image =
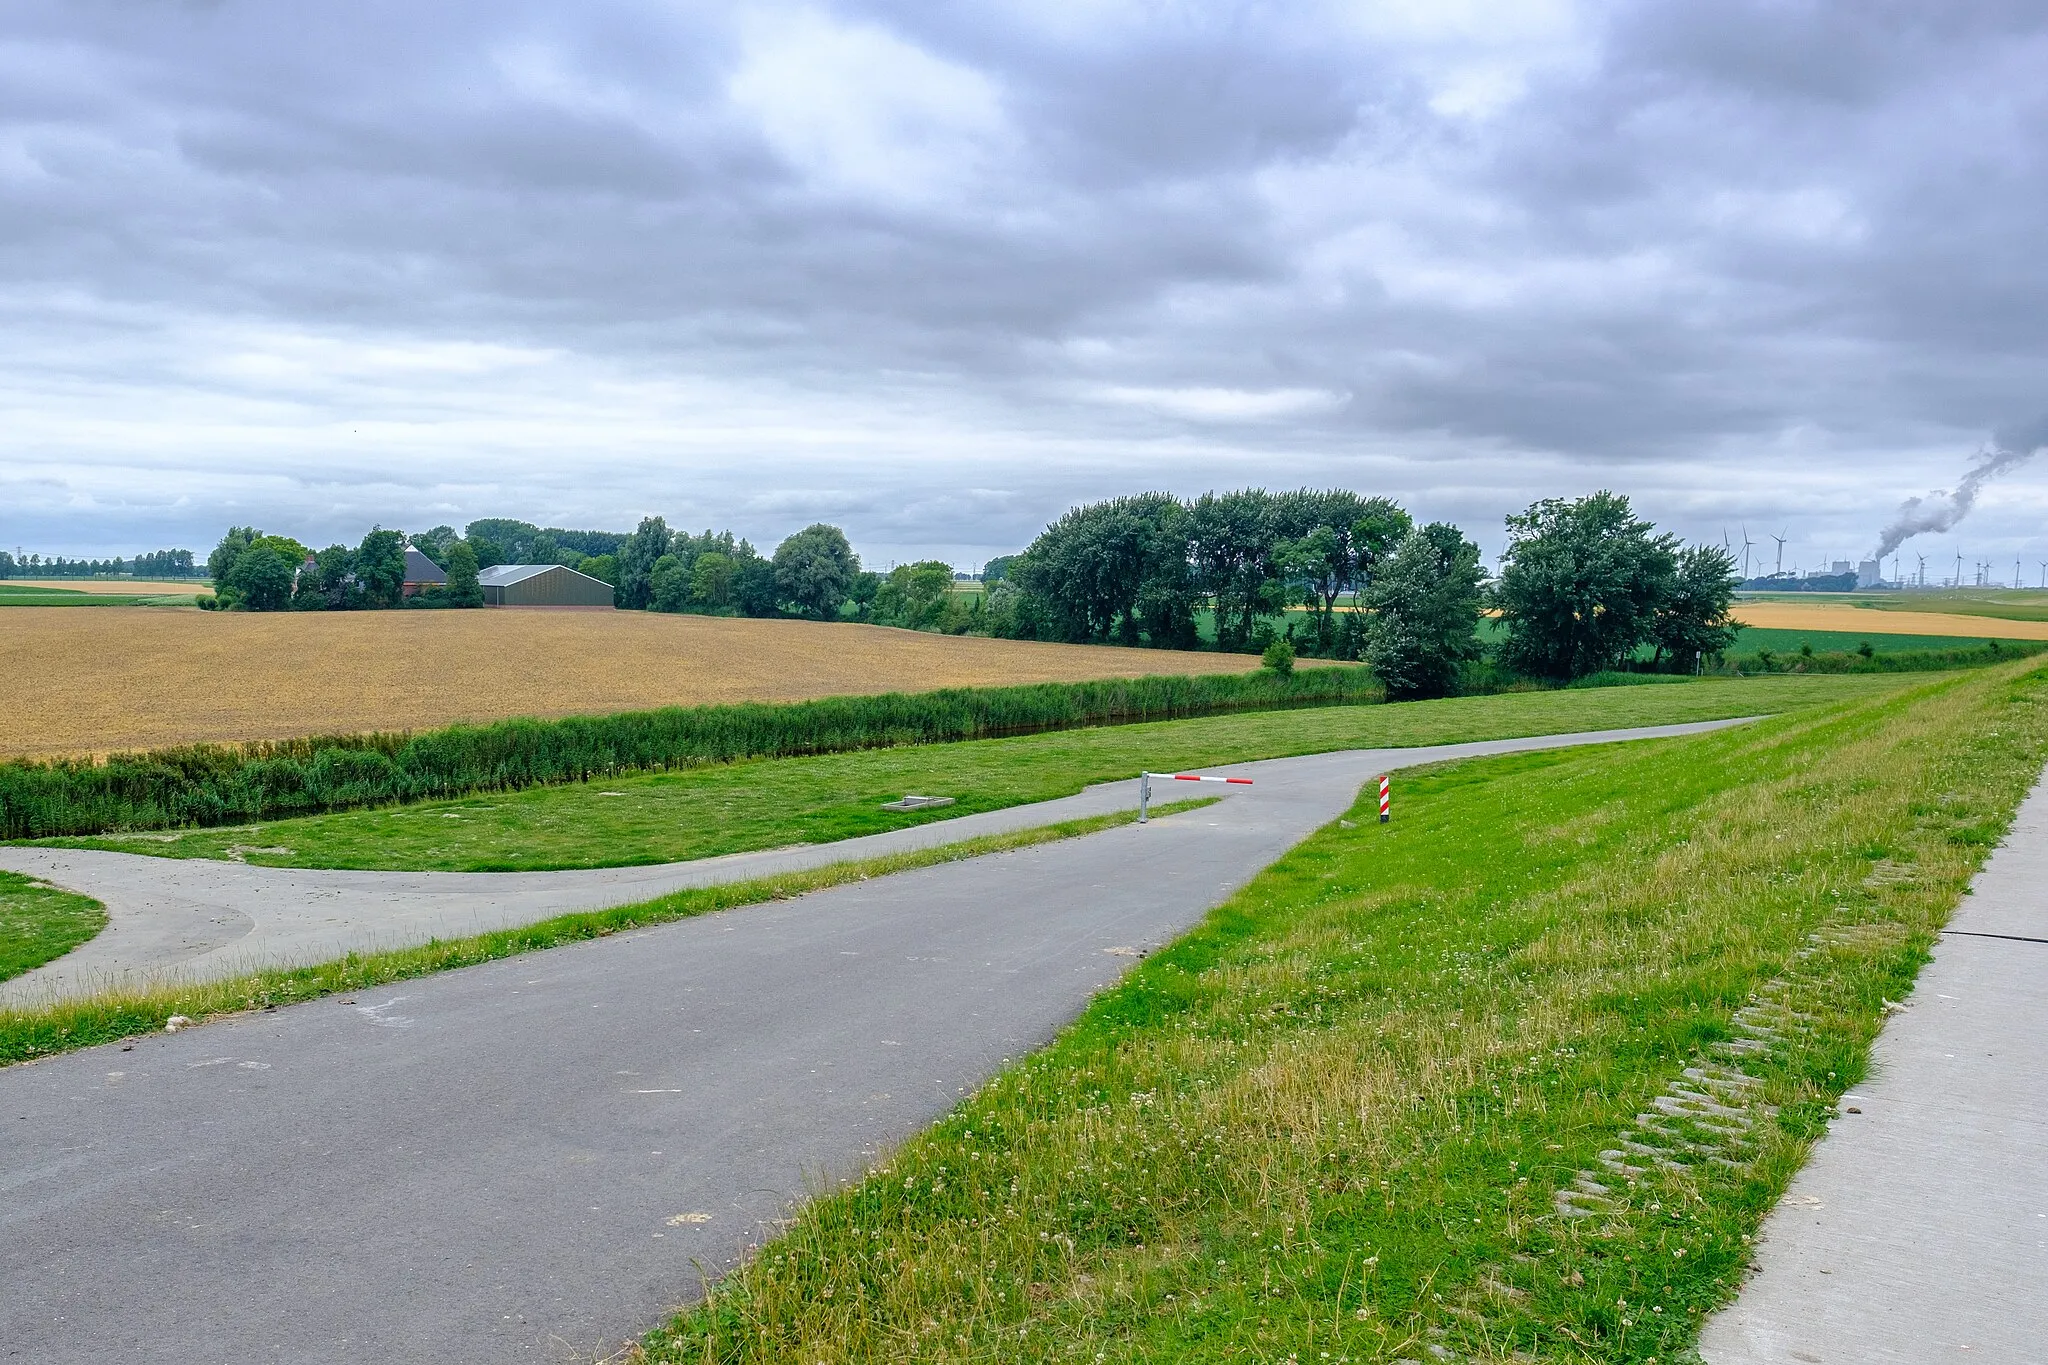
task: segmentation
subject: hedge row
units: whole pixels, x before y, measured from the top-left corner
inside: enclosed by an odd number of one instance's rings
[[[334,736],[230,746],[202,745],[114,755],[104,760],[20,761],[0,764],[0,838],[12,839],[229,824],[375,805],[574,781],[632,771],[658,771],[745,759],[827,753],[1259,710],[1378,701],[1382,690],[1364,669],[1330,666],[1277,675],[1152,676],[1126,680],[831,698],[797,703],[706,706],[547,721],[523,719],[421,732]]]

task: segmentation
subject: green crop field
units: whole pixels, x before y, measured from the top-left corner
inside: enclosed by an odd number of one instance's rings
[[[169,857],[233,858],[264,865],[375,869],[510,870],[643,864],[834,840],[1071,794],[1092,783],[1132,777],[1142,768],[1163,770],[1357,747],[1410,746],[1586,729],[1627,727],[1782,711],[1898,687],[1895,679],[1859,677],[1686,680],[1667,687],[1535,692],[1412,703],[1269,712],[727,765],[229,827],[51,840],[64,846],[110,848]],[[879,806],[910,792],[955,798],[957,805],[926,812],[886,812]]]
[[[1810,645],[1814,652],[1853,652],[1866,642],[1876,654],[1894,654],[1927,651],[1949,651],[1981,644],[1991,639],[2010,639],[2000,635],[1995,622],[1988,622],[1981,638],[1922,635],[1862,634],[1846,631],[1811,631],[1771,628],[1745,628],[1739,631],[1730,655],[1753,655],[1765,648],[1781,655],[1798,653],[1802,646]]]
[[[60,956],[95,936],[108,923],[104,908],[95,900],[61,890],[18,874],[0,871],[0,982],[12,978]]]
[[[1901,635],[1847,631],[1744,627],[1738,631],[1729,656],[1753,655],[1762,648],[1781,654],[1797,653],[1803,645],[1810,645],[1815,652],[1853,652],[1867,642],[1875,653],[1899,653],[1954,650],[1992,639],[2008,639],[1989,621],[1981,638],[1946,635]],[[1491,643],[1500,639],[1504,629],[1498,619],[1489,618],[1481,621],[1481,638]],[[1652,653],[1647,647],[1639,653],[1646,660]]]
[[[850,1188],[820,1196],[694,1309],[647,1337],[639,1359],[660,1362],[1517,1360],[1663,1362],[1686,1359],[1703,1315],[1736,1290],[1761,1220],[1866,1064],[1870,1042],[2048,755],[2048,684],[2031,664],[1915,678],[1707,737],[1467,762],[1408,777],[1395,824],[1379,826],[1364,805],[1294,849],[1179,942],[1143,962],[1048,1048],[1017,1063]],[[1711,1125],[1656,1113],[1656,1104],[1700,1086],[1723,1106]]]

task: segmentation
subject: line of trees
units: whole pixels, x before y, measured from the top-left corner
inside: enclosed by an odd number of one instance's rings
[[[1560,681],[1633,664],[1647,647],[1650,667],[1689,671],[1734,643],[1729,610],[1737,575],[1721,547],[1684,544],[1634,515],[1626,497],[1605,491],[1577,500],[1547,499],[1508,519],[1508,544],[1497,579],[1487,580],[1476,545],[1448,522],[1418,526],[1396,502],[1341,490],[1243,490],[1183,501],[1165,493],[1141,494],[1075,508],[1046,529],[1022,555],[991,562],[984,619],[989,633],[1040,639],[1188,648],[1198,641],[1198,613],[1209,614],[1216,648],[1259,652],[1279,642],[1304,655],[1366,661],[1396,697],[1444,695],[1486,653],[1479,629],[1488,610],[1500,618],[1495,662],[1514,673]]]
[[[1183,501],[1165,493],[1148,493],[1077,507],[1047,528],[1023,555],[1001,562],[1001,574],[989,588],[989,610],[996,633],[1044,639],[1191,649],[1198,642],[1197,612],[1209,611],[1218,648],[1262,650],[1277,631],[1271,620],[1295,606],[1307,608],[1309,629],[1292,642],[1298,651],[1313,656],[1359,658],[1363,626],[1337,610],[1340,603],[1370,586],[1381,565],[1414,528],[1409,514],[1388,499],[1335,490],[1279,493],[1247,489]]]
[[[187,550],[163,550],[135,556],[131,559],[71,559],[61,556],[46,559],[38,553],[18,557],[0,550],[0,577],[75,577],[80,578],[130,576],[141,578],[175,578],[196,576],[193,552]]]

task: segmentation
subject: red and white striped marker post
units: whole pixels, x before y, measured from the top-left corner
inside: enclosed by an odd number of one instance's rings
[[[1390,775],[1382,774],[1379,779],[1378,793],[1379,797],[1379,817],[1382,824],[1388,823],[1390,819]]]
[[[1139,823],[1146,823],[1149,818],[1149,802],[1151,795],[1151,779],[1156,776],[1180,781],[1211,782],[1244,785],[1255,785],[1252,779],[1237,777],[1222,777],[1192,774],[1157,774],[1141,771],[1139,799]]]

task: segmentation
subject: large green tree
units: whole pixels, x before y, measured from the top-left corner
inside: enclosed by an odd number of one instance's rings
[[[375,527],[365,536],[354,555],[354,572],[360,591],[362,605],[371,608],[393,608],[402,604],[405,577],[404,536],[400,531]]]
[[[1412,529],[1378,570],[1362,597],[1369,614],[1362,656],[1384,684],[1391,699],[1439,697],[1450,693],[1462,665],[1482,652],[1476,629],[1480,618],[1482,574],[1479,551],[1455,526],[1439,522]]]
[[[878,585],[871,609],[874,620],[880,624],[900,626],[916,630],[926,630],[939,626],[946,614],[952,594],[953,571],[950,565],[934,560],[896,566]]]
[[[1342,653],[1336,607],[1343,595],[1360,592],[1370,584],[1381,563],[1413,528],[1408,513],[1386,497],[1367,498],[1346,490],[1302,490],[1280,495],[1275,502],[1280,539],[1273,554],[1274,567],[1284,582],[1286,599],[1309,607],[1314,652],[1326,656]]]
[[[665,554],[655,561],[649,575],[649,607],[656,611],[673,613],[685,611],[690,604],[691,588],[690,568],[682,557],[672,554]]]
[[[671,551],[674,538],[662,517],[645,517],[617,552],[619,569],[618,594],[621,606],[630,609],[644,609],[651,604],[653,594],[652,577],[654,566]]]
[[[221,585],[233,598],[234,605],[244,610],[261,611],[280,611],[290,606],[296,565],[290,562],[264,537],[258,540],[240,553]]]
[[[691,564],[689,590],[691,601],[701,611],[716,614],[730,612],[735,605],[735,580],[738,566],[733,555],[721,550],[704,550],[697,554]]]
[[[1047,528],[1024,554],[1004,567],[1028,603],[1024,613],[1046,637],[1075,642],[1115,640],[1127,644],[1175,645],[1192,642],[1192,591],[1188,571],[1187,514],[1170,493],[1147,493],[1074,508]]]
[[[1208,597],[1214,613],[1218,646],[1226,650],[1249,648],[1260,616],[1280,610],[1286,599],[1275,556],[1279,521],[1275,498],[1264,489],[1247,489],[1221,494],[1205,493],[1189,508],[1188,551],[1196,588]]]
[[[208,557],[206,564],[206,574],[215,584],[217,589],[225,584],[226,578],[240,556],[263,533],[252,526],[230,527]]]
[[[448,578],[447,591],[449,605],[458,608],[474,608],[484,606],[485,600],[479,581],[479,566],[473,548],[465,542],[455,541],[448,550],[448,558],[445,566]]]
[[[1668,654],[1679,671],[1691,672],[1702,657],[1721,654],[1733,644],[1738,629],[1731,615],[1733,592],[1739,581],[1731,554],[1719,546],[1695,545],[1681,549],[1668,594],[1653,613],[1650,635],[1658,661]]]
[[[301,569],[294,590],[292,605],[296,610],[343,610],[359,605],[357,585],[354,572],[355,552],[338,543],[318,552],[312,564]]]
[[[773,580],[780,598],[801,614],[817,619],[835,619],[859,568],[859,561],[842,531],[834,526],[818,522],[788,537],[777,549],[773,557]]]
[[[1605,490],[1579,500],[1546,499],[1507,519],[1509,542],[1492,596],[1505,632],[1500,651],[1503,662],[1524,672],[1560,681],[1619,666],[1650,638],[1658,608],[1669,599],[1677,569],[1678,540],[1636,516],[1626,497]]]

